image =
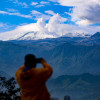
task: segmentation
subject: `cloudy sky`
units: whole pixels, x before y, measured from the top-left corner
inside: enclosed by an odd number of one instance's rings
[[[38,31],[47,32],[56,33],[59,35],[63,35],[67,33],[82,33],[80,34],[87,33],[92,34],[98,31],[100,31],[100,0],[0,0],[0,34],[5,33],[7,34],[13,32],[13,33],[16,32],[16,33],[22,31],[20,32],[24,31],[28,32],[29,31]]]

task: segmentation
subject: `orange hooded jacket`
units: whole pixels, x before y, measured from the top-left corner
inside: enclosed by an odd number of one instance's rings
[[[50,97],[49,93],[48,92],[47,88],[45,84],[48,79],[52,74],[53,71],[51,66],[45,62],[43,64],[43,68],[32,68],[28,70],[25,72],[23,72],[23,68],[24,70],[25,66],[20,67],[16,73],[16,79],[20,87],[21,91],[21,100],[51,100]]]

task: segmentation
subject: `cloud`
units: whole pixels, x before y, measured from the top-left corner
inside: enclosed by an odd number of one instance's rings
[[[51,10],[48,10],[44,12],[51,15],[53,15],[57,14],[55,13]]]
[[[72,21],[79,25],[84,25],[82,26],[87,25],[98,23],[100,23],[100,12],[99,14],[100,10],[100,1],[98,0],[87,0],[89,1],[85,0],[51,0],[49,1],[54,1],[59,3],[60,5],[64,6],[68,6],[73,7],[72,12],[70,15],[71,15],[72,19]]]
[[[22,6],[24,8],[28,8],[28,6],[26,2],[20,2],[17,0],[9,0],[11,1],[15,4],[19,5],[17,6]]]
[[[31,5],[33,6],[39,4],[36,2],[32,2]]]
[[[36,10],[33,10],[31,11],[31,14],[36,17],[35,20],[38,20],[38,19],[43,18],[46,21],[46,20],[50,20],[53,15],[53,18],[54,18],[59,21],[63,20],[66,21],[67,19],[60,16],[59,14],[54,13],[53,11],[49,10],[44,12],[48,14],[44,14]],[[57,16],[59,17],[56,19]],[[49,14],[49,15],[48,15]]]
[[[7,12],[18,12],[18,10],[9,8],[5,8],[9,11]]]
[[[44,18],[45,20],[49,20],[51,16],[47,15],[35,10],[33,10],[32,9],[31,14],[36,17],[35,20],[38,20],[40,18]]]
[[[4,27],[5,25],[6,24],[0,23],[0,27]]]
[[[29,18],[32,19],[32,16],[30,15],[25,15],[18,12],[12,12],[0,11],[0,15],[1,14],[13,15],[25,18]]]
[[[41,1],[42,2],[37,3],[39,2],[32,2],[31,4],[33,7],[34,5],[36,9],[37,8],[44,7],[44,6],[49,4],[49,2]]]
[[[94,24],[93,23],[86,19],[81,20],[77,21],[76,20],[76,24],[77,24],[81,26],[86,26],[90,24]]]
[[[4,23],[0,22],[0,32],[3,32],[8,30],[14,27],[15,27],[15,25],[11,25],[8,23]]]
[[[28,5],[24,2],[19,2],[20,3],[18,4],[23,6],[23,8],[28,8]]]
[[[41,1],[40,4],[49,4],[49,2]]]
[[[35,36],[35,39],[46,38],[51,38],[63,36],[73,36],[73,37],[78,35],[79,36],[84,36],[86,34],[92,34],[98,31],[100,31],[100,26],[78,26],[66,24],[63,23],[66,22],[67,19],[62,17],[58,14],[55,14],[55,15],[51,17],[48,23],[47,24],[43,18],[38,19],[36,23],[32,23],[24,25],[19,26],[14,29],[14,30],[1,33],[0,34],[0,40],[8,40],[17,39],[21,37],[26,33],[29,33],[30,31],[30,35],[29,36],[34,38]]]
[[[34,6],[37,8],[38,8],[46,6],[41,4],[39,5]]]
[[[0,14],[8,14],[8,12],[4,11],[0,11]]]
[[[91,3],[87,5],[78,6],[73,9],[73,12],[71,16],[72,16],[72,21],[76,21],[76,24],[78,21],[79,24],[83,22],[83,26],[85,22],[87,25],[91,24],[100,23],[100,12],[99,14],[100,10],[100,5],[99,5],[94,2],[95,3]]]
[[[40,3],[34,2],[31,3],[32,6],[32,4],[37,8],[44,7],[44,6],[49,4],[49,2],[41,1]]]
[[[30,12],[34,15],[38,15],[43,14],[38,11],[34,10],[33,10]]]
[[[58,2],[58,0],[48,0],[54,2]]]
[[[56,14],[50,18],[49,23],[57,23],[55,24],[59,23],[63,23],[67,21],[67,19],[62,17],[57,13],[58,14]]]
[[[51,17],[47,25],[45,26],[47,27],[49,32],[54,32],[60,35],[63,35],[61,34],[63,30],[62,24],[63,26],[63,23],[67,21],[67,19],[62,17],[58,14],[56,14],[52,17]]]

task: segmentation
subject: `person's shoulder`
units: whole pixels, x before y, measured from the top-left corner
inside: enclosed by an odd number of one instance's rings
[[[22,66],[16,71],[15,75],[20,74],[23,70],[25,67],[24,65]]]

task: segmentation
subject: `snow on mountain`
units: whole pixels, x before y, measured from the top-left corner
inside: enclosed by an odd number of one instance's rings
[[[33,32],[28,32],[26,33],[22,36],[16,39],[19,40],[35,40],[40,39],[51,38],[55,38],[55,36],[49,34],[43,33],[38,32],[40,33],[36,32],[31,31]]]
[[[51,38],[55,38],[55,36],[48,34],[44,33],[40,33],[31,31],[32,32],[23,33],[25,32],[17,34],[11,34],[13,35],[9,34],[5,35],[4,34],[0,34],[0,40],[6,41],[9,40],[35,40],[40,39]]]
[[[10,33],[7,32],[0,34],[0,40],[6,41],[11,40],[35,40],[48,38],[52,38],[63,37],[61,36],[66,37],[82,37],[86,35],[82,35],[78,33],[76,35],[73,33],[68,33],[65,35],[59,35],[55,33],[49,32],[44,32],[40,31],[42,32],[37,31],[33,31],[25,32],[24,31],[19,33],[19,31],[18,33],[16,29],[16,32],[11,31]]]
[[[67,33],[64,35],[62,36],[65,37],[90,37],[91,35],[83,33],[82,34],[75,32],[77,33]]]

